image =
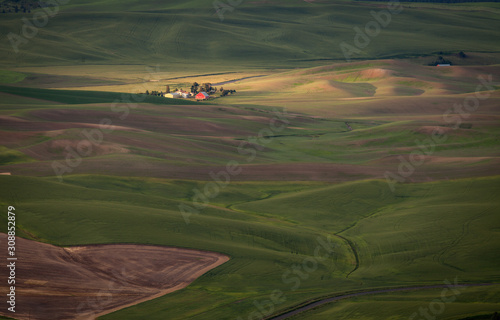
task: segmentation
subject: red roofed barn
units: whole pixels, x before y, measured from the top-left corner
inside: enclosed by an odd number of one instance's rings
[[[198,100],[205,100],[209,98],[209,95],[205,92],[201,92],[199,93],[194,97]]]

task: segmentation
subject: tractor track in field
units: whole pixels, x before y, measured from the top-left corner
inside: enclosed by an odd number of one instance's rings
[[[218,73],[214,73],[200,74],[192,75],[177,77],[162,79],[165,80],[175,80],[189,78],[197,77],[201,77],[217,75],[224,75],[229,74],[236,73],[238,72],[222,72]]]
[[[304,303],[299,305],[293,309],[277,315],[265,318],[267,320],[280,320],[287,319],[303,312],[319,307],[328,303],[337,301],[345,299],[353,298],[361,296],[404,291],[409,291],[430,289],[443,288],[454,288],[465,287],[484,286],[493,285],[493,283],[481,283],[477,284],[467,284],[449,285],[445,284],[439,285],[435,285],[415,286],[409,287],[389,288],[374,290],[370,290],[357,292],[342,294],[338,296],[331,297],[309,302]]]
[[[464,270],[448,263],[446,261],[445,257],[444,257],[449,251],[457,246],[466,236],[470,231],[470,226],[471,222],[478,219],[483,216],[483,215],[485,211],[483,211],[474,217],[466,221],[462,226],[462,231],[460,235],[455,239],[445,248],[438,254],[437,259],[438,262],[447,267],[463,272]]]
[[[234,83],[238,81],[254,78],[263,77],[268,75],[257,75],[255,76],[251,76],[235,79],[230,80],[217,83],[212,84],[215,86],[218,86],[227,84]]]
[[[370,217],[381,211],[381,209],[379,209],[372,212],[366,216],[357,221],[356,221],[342,230],[334,234],[348,244],[355,258],[355,267],[346,275],[346,279],[347,278],[359,268],[360,262],[358,253],[355,246],[353,242],[345,237],[341,236],[340,233],[342,233],[354,227],[362,220]]]

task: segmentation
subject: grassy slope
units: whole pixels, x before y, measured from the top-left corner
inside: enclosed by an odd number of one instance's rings
[[[368,320],[373,319],[409,319],[413,312],[419,314],[420,309],[428,311],[430,316],[435,316],[440,319],[492,319],[493,313],[498,311],[499,307],[498,297],[500,289],[498,285],[494,286],[467,288],[460,288],[457,295],[449,291],[445,292],[444,301],[454,301],[443,305],[434,304],[433,300],[441,304],[441,294],[444,289],[434,289],[394,294],[383,294],[351,299],[334,303],[292,318],[294,320],[299,319],[328,320],[333,318],[341,320],[354,319]],[[453,278],[449,278],[449,282],[453,282]],[[430,310],[436,310],[435,314]]]
[[[331,187],[316,183],[235,183],[228,186],[216,200],[218,206],[208,208],[191,218],[191,224],[186,225],[177,209],[177,204],[190,198],[193,188],[202,188],[204,184],[192,181],[173,181],[157,179],[137,179],[96,176],[70,176],[63,184],[50,179],[7,176],[2,178],[1,202],[23,210],[18,219],[19,228],[39,239],[60,245],[127,242],[169,245],[219,251],[231,255],[231,261],[206,275],[184,290],[102,318],[106,319],[135,319],[139,314],[150,319],[163,319],[166,311],[171,319],[228,319],[253,312],[253,299],[266,299],[273,289],[281,289],[288,300],[276,307],[280,309],[313,297],[347,290],[389,286],[439,283],[453,275],[466,282],[498,281],[496,270],[499,260],[489,253],[499,251],[498,242],[490,241],[498,236],[498,218],[495,214],[499,204],[495,196],[498,192],[499,178],[471,179],[404,186],[394,198],[371,196],[353,192],[352,183]],[[334,237],[338,246],[332,259],[320,264],[295,292],[280,278],[287,269],[313,255],[316,236],[337,233],[353,242],[360,258],[360,268],[346,279],[346,275],[354,268],[355,258],[344,240]],[[302,202],[301,197],[316,199],[318,209],[330,207],[323,215],[339,223],[338,227],[309,222],[315,207]],[[273,219],[248,211],[255,203],[273,215]],[[301,216],[294,215],[286,205],[292,204],[306,208]],[[374,181],[355,182],[359,190],[372,190]],[[483,208],[480,213],[471,207],[471,198],[480,203]],[[265,204],[271,201],[282,203],[282,207]],[[347,211],[339,222],[337,214],[343,210]],[[237,211],[224,209],[238,203]],[[274,195],[277,189],[282,193],[265,200],[259,200]],[[352,199],[345,199],[347,189]],[[347,225],[352,227],[340,233]]]
[[[27,156],[23,153],[19,151],[7,148],[8,147],[0,146],[0,165],[12,164],[16,163],[20,163],[34,161],[34,160]]]
[[[3,204],[9,202],[24,210],[24,216],[18,218],[18,225],[40,239],[49,239],[57,244],[111,243],[120,242],[147,243],[199,248],[227,253],[233,258],[230,262],[205,276],[209,282],[196,284],[188,290],[183,290],[182,300],[191,292],[201,297],[206,305],[199,303],[195,310],[177,311],[177,318],[185,318],[187,312],[201,313],[208,311],[214,312],[208,318],[216,318],[215,314],[222,312],[236,312],[230,307],[225,310],[215,310],[214,306],[230,303],[240,299],[258,295],[272,283],[285,288],[280,282],[282,271],[292,263],[300,263],[305,256],[313,254],[316,235],[325,233],[298,229],[262,218],[219,208],[207,208],[201,215],[192,217],[191,224],[186,225],[177,208],[180,199],[189,198],[194,187],[204,187],[201,183],[148,179],[121,179],[83,176],[70,178],[66,184],[30,178],[2,177]],[[333,266],[340,275],[349,264],[342,261],[350,258],[346,248],[342,247],[337,250],[334,259],[320,266],[313,282],[303,285],[306,292],[314,289],[314,284],[330,282],[332,287],[339,280],[327,276]],[[286,190],[291,187],[278,184],[261,187],[261,191],[256,192],[255,185],[245,186],[231,186],[224,198],[235,199],[263,196],[269,189]],[[236,310],[248,310],[251,306],[251,301],[236,307]],[[299,184],[295,189],[307,187]],[[101,185],[102,179],[109,185]],[[302,292],[300,296],[305,299],[306,294]],[[60,199],[68,199],[64,204]],[[71,186],[75,183],[83,186]],[[238,287],[234,287],[234,283],[239,283]],[[181,309],[187,306],[182,304]]]
[[[451,274],[458,275],[462,281],[491,281],[497,278],[495,266],[499,262],[486,253],[498,250],[496,243],[487,240],[496,234],[497,219],[492,213],[499,204],[492,196],[498,189],[498,178],[399,186],[396,194],[391,194],[383,181],[360,181],[337,185],[318,183],[284,183],[275,182],[233,183],[212,201],[218,207],[212,207],[193,217],[191,225],[185,225],[176,205],[191,198],[195,187],[202,188],[204,183],[192,181],[174,181],[146,178],[135,179],[99,176],[67,176],[63,185],[54,180],[14,177],[1,177],[5,182],[2,202],[22,207],[25,213],[19,222],[22,234],[60,245],[126,242],[149,243],[199,248],[229,253],[233,258],[231,262],[211,272],[183,291],[109,315],[105,319],[163,318],[166,311],[171,318],[218,319],[247,315],[254,310],[253,300],[267,299],[272,289],[281,289],[288,300],[275,308],[282,309],[311,298],[347,290],[392,285],[415,284],[415,275],[419,275],[419,283],[438,283]],[[333,156],[339,161],[338,146],[369,138],[375,139],[356,158],[363,159],[364,153],[373,148],[384,150],[395,144],[406,145],[416,136],[411,130],[400,130],[411,123],[407,121],[374,127],[370,122],[353,123],[357,130],[351,135],[341,134],[343,123],[338,121],[300,123],[309,130],[293,129],[277,143],[269,154],[280,161],[311,143],[309,135],[314,135],[319,130],[332,131],[316,142],[324,148],[335,142]],[[296,291],[292,291],[290,283],[282,283],[281,278],[286,270],[312,254],[316,235],[336,234],[352,241],[360,260],[360,268],[346,279],[346,275],[355,268],[355,258],[347,243],[339,237],[334,259],[320,266]],[[176,107],[161,111],[151,106],[133,113],[175,116],[181,110]],[[485,209],[479,225],[472,223],[477,212],[470,204],[478,200]],[[54,109],[54,105],[34,105],[11,109],[19,115],[28,115],[32,107]],[[302,151],[296,154],[297,159],[308,159],[307,152]],[[474,310],[463,305],[463,313],[474,314]],[[397,302],[398,310],[406,308],[405,301]],[[88,105],[96,111],[108,106]],[[481,152],[491,151],[491,144],[486,144]],[[496,131],[491,127],[484,127],[490,134]],[[417,121],[411,127],[420,127],[421,122]],[[436,211],[444,213],[433,219]],[[241,126],[250,126],[248,122],[241,122]]]
[[[379,284],[387,282],[386,273],[390,273],[391,280],[410,281],[418,278],[420,282],[427,278],[437,280],[452,272],[459,274],[463,280],[480,282],[483,277],[498,281],[498,277],[496,265],[500,262],[497,257],[490,255],[500,245],[493,240],[498,236],[498,227],[500,220],[496,214],[498,203],[494,196],[500,189],[497,178],[484,178],[476,180],[454,181],[410,186],[405,185],[392,194],[384,183],[373,181],[350,183],[318,190],[274,197],[269,199],[236,206],[240,210],[254,212],[270,212],[275,217],[294,220],[301,225],[322,228],[343,236],[354,241],[360,260],[360,268],[352,275],[353,279],[359,279],[364,283]],[[479,233],[487,238],[478,238]],[[481,265],[480,272],[476,266]]]
[[[421,283],[439,283],[455,275],[462,281],[498,281],[497,264],[498,240],[498,177],[399,186],[392,195],[383,181],[367,180],[335,185],[313,182],[234,182],[200,215],[193,216],[191,225],[185,225],[176,205],[193,197],[193,187],[203,188],[204,182],[86,175],[66,177],[63,185],[53,178],[2,177],[0,203],[21,208],[20,235],[60,245],[126,242],[151,243],[204,249],[230,253],[232,261],[210,272],[184,290],[102,318],[109,319],[224,319],[248,316],[255,309],[254,300],[268,299],[273,288],[284,291],[287,301],[275,307],[279,309],[334,292],[374,287]],[[226,15],[223,23],[215,16],[211,1],[170,1],[166,4],[125,1],[93,2],[74,0],[15,55],[8,44],[0,48],[0,64],[10,67],[86,64],[161,64],[163,71],[180,71],[194,74],[257,68],[295,67],[317,63],[316,59],[344,59],[339,44],[343,41],[352,44],[355,26],[363,27],[371,19],[370,12],[379,8],[346,2],[314,3],[293,0],[284,5],[257,5],[247,2]],[[286,99],[290,92],[301,95],[326,82],[308,83],[295,73],[281,95],[264,95],[256,102],[253,95],[228,97],[223,103],[238,105],[237,113],[255,104],[285,106],[295,111],[327,117],[328,121],[296,122],[278,139],[255,161],[260,163],[297,161],[330,162],[368,165],[374,161],[395,170],[398,163],[384,158],[393,153],[409,153],[415,139],[429,136],[416,130],[422,126],[443,124],[438,117],[455,101],[445,95],[473,91],[476,83],[450,73],[409,82],[408,77],[425,75],[412,68],[394,90],[381,79],[366,79],[346,68],[347,76],[331,80],[339,97],[366,97],[365,101],[332,101],[329,93],[315,99]],[[354,59],[414,55],[443,51],[500,51],[495,41],[498,28],[498,3],[450,5],[411,4]],[[311,318],[386,319],[390,316],[405,318],[421,305],[427,306],[440,292],[428,291],[346,301],[311,313]],[[475,129],[453,131],[450,141],[438,147],[435,156],[460,157],[475,155],[496,157],[498,129],[495,107],[497,97],[484,102],[478,115],[469,119]],[[169,146],[199,140],[189,148],[199,153],[194,162],[224,163],[236,153],[224,143],[194,138],[172,141],[170,131],[158,139],[160,128],[148,133],[114,132],[106,140],[122,142],[124,137]],[[317,235],[337,234],[335,258],[321,264],[296,291],[280,279],[285,271],[312,255]],[[445,315],[452,320],[494,309],[499,305],[497,286],[479,290],[468,289]],[[30,118],[32,110],[106,110],[110,105],[58,105],[45,101],[2,94],[2,114]],[[58,92],[7,88],[29,97],[68,103],[113,102],[117,94],[71,92],[65,98]],[[135,157],[114,156],[104,171],[126,168],[117,174],[128,175],[132,164],[157,160],[173,153],[146,145],[133,148]],[[7,160],[23,165],[32,160],[20,155],[18,150],[45,142],[47,138],[42,131],[7,149],[0,150]],[[174,106],[147,106],[133,112],[167,118],[179,111]],[[20,32],[22,15],[5,15],[0,22],[0,33]],[[492,174],[490,169],[475,174],[475,166],[458,161],[449,177]],[[451,166],[446,163],[420,167],[414,177],[442,178],[438,173]],[[241,119],[236,122],[224,119],[254,134],[263,126]],[[357,117],[352,134],[344,133],[342,117]],[[351,241],[361,262],[357,271],[346,277],[355,267],[354,254],[341,236]],[[36,163],[36,169],[19,169],[20,174],[32,174],[45,164],[52,175],[49,161]],[[97,157],[87,172],[92,173],[111,157]],[[61,138],[79,139],[78,130],[67,130]],[[423,89],[439,95],[414,98]],[[222,121],[205,114],[203,122],[216,123]],[[447,85],[444,91],[434,91],[440,82]],[[94,124],[101,115],[84,120]],[[391,312],[373,313],[381,307]],[[186,157],[185,148],[175,156]],[[256,80],[255,87],[269,86]],[[8,82],[18,81],[8,74]],[[174,117],[192,117],[189,113]],[[172,164],[162,160],[161,166]]]
[[[9,143],[7,147],[35,156],[39,160],[64,159],[64,153],[51,145],[65,139],[77,142],[82,139],[82,131],[86,126],[97,124],[104,118],[111,118],[114,124],[125,128],[106,135],[105,142],[125,150],[115,153],[118,157],[101,158],[110,152],[94,152],[76,172],[90,173],[97,168],[91,162],[108,161],[115,173],[128,174],[119,170],[139,162],[156,166],[160,164],[205,165],[221,165],[232,159],[245,163],[246,156],[237,152],[236,147],[250,136],[257,136],[260,130],[268,128],[270,120],[275,116],[267,106],[254,107],[248,104],[247,94],[265,86],[268,80],[252,80],[250,89],[240,91],[236,96],[217,100],[218,103],[234,103],[234,105],[217,106],[148,96],[145,101],[158,104],[130,104],[130,115],[120,111],[127,105],[118,104],[119,111],[108,104],[124,97],[134,101],[135,95],[105,92],[35,89],[1,86],[0,90],[33,98],[29,100],[8,94],[2,101],[2,114],[38,122],[30,127],[37,140],[27,139]],[[400,96],[387,115],[385,98],[372,100],[333,101],[334,107],[322,104],[321,111],[348,114],[354,109],[361,110],[362,117],[351,114],[351,120],[332,116],[320,119],[293,113],[288,114],[288,127],[277,134],[251,164],[293,163],[310,162],[348,164],[377,167],[380,173],[385,168],[392,171],[397,169],[396,155],[402,154],[406,156],[419,147],[416,142],[429,139],[433,126],[445,130],[448,138],[436,146],[429,160],[417,172],[415,178],[432,168],[436,178],[440,177],[436,168],[444,169],[457,168],[465,160],[471,170],[477,165],[489,165],[483,161],[496,161],[497,153],[495,148],[498,135],[496,96],[482,102],[477,113],[463,120],[472,128],[451,130],[440,116],[455,102],[462,102],[467,96],[454,93],[444,95],[424,97]],[[368,82],[376,85],[377,89],[394,87],[394,83],[403,83],[407,86],[436,86],[440,80],[447,86],[454,86],[467,93],[478,84],[474,76],[488,69],[461,68],[453,70],[467,74],[458,80],[454,74],[441,74],[438,70],[398,63],[390,66],[381,62],[366,64],[354,64],[342,66],[329,66],[281,73],[271,77],[275,82],[293,80],[299,83],[308,77],[331,79],[337,83],[349,82],[354,86]],[[298,86],[292,83],[291,87],[279,88],[283,91],[275,94],[265,90],[254,102],[262,104],[276,96],[283,101]],[[318,111],[291,100],[284,105],[290,109],[313,114]],[[399,77],[366,78],[375,71],[399,72]],[[57,135],[51,132],[69,122],[82,129],[65,130]],[[13,135],[17,130],[26,131],[23,126],[14,123],[11,127],[6,126],[3,133]],[[45,168],[44,174],[54,173],[46,161],[35,169],[39,172]],[[344,121],[349,121],[355,131],[348,133]],[[411,68],[415,78],[401,72],[406,68]],[[320,101],[328,96],[326,92],[315,94]],[[391,113],[405,108],[410,111],[397,115]],[[141,171],[141,175],[153,175],[154,171]],[[46,100],[65,104],[55,106]],[[499,70],[495,67],[494,74],[496,78]],[[391,81],[387,85],[380,81]],[[190,106],[177,106],[182,103]]]
[[[10,71],[4,70],[0,70],[0,84],[5,84],[16,83],[22,81],[25,77],[25,75],[21,73]]]
[[[372,4],[331,1],[327,3],[309,3],[297,0],[278,5],[245,3],[224,14],[224,21],[220,22],[211,2],[201,1],[177,2],[166,4],[140,4],[133,1],[121,2],[102,1],[94,2],[73,1],[50,20],[46,27],[39,29],[38,35],[22,45],[18,54],[12,54],[12,48],[7,45],[0,49],[0,59],[3,64],[16,65],[78,64],[85,63],[112,64],[159,63],[169,69],[198,69],[205,65],[232,66],[236,68],[244,66],[265,67],[289,66],[321,59],[345,60],[339,45],[343,41],[352,45],[355,33],[353,26],[364,28],[365,24],[373,19],[369,12],[375,9]],[[377,58],[392,56],[426,54],[442,51],[499,51],[499,45],[493,41],[499,26],[497,8],[491,8],[492,4],[471,12],[461,10],[461,6],[448,6],[446,10],[433,8],[418,8],[412,3],[410,8],[406,8],[398,15],[392,16],[392,22],[359,53],[353,59]],[[3,15],[0,25],[1,34],[6,35],[10,32],[18,33],[22,26],[21,15]],[[411,32],[412,38],[407,38],[407,32]]]
[[[204,182],[101,176],[66,176],[64,185],[53,178],[37,178],[5,176],[1,184],[2,204],[22,208],[24,214],[19,217],[20,234],[59,245],[127,242],[182,246],[223,252],[233,256],[230,262],[212,271],[182,291],[103,317],[109,319],[164,318],[167,313],[171,319],[223,319],[245,317],[255,310],[254,300],[264,301],[274,289],[283,290],[287,300],[275,307],[277,311],[312,298],[355,289],[428,283],[440,283],[451,275],[458,276],[461,281],[498,281],[496,270],[499,260],[488,252],[498,252],[498,243],[491,240],[498,236],[497,198],[499,178],[486,178],[399,186],[395,194],[391,193],[384,181],[371,180],[332,185],[316,182],[285,183],[275,182],[231,183],[213,202],[213,206],[192,217],[190,226],[185,224],[177,208],[180,202],[189,203],[194,188],[204,188]],[[409,121],[374,127],[368,122],[352,125],[361,126],[351,135],[342,134],[342,121],[309,122],[303,119],[301,125],[309,129],[293,129],[273,144],[269,155],[282,162],[302,144],[310,144],[310,135],[323,126],[330,134],[323,137],[324,148],[334,141],[338,148],[345,142],[346,153],[350,142],[371,138],[380,139],[366,146],[383,150],[395,144],[407,145],[416,135],[411,131],[400,131]],[[317,235],[337,234],[334,258],[323,263],[293,292],[291,282],[284,283],[281,278],[287,270],[313,254]],[[48,115],[57,114],[56,110],[75,111],[82,107],[95,112],[109,108],[107,104],[63,106],[40,104],[25,104],[2,111],[3,113],[27,117],[33,110],[52,110]],[[173,117],[189,115],[185,107],[144,105],[133,114],[149,114]],[[342,237],[352,242],[360,262],[358,270],[346,277],[355,267],[356,261],[354,253]],[[262,125],[242,120],[239,125],[256,132]],[[461,303],[462,313],[477,314],[478,310]],[[204,121],[219,121],[207,109]],[[309,159],[307,153],[297,152],[297,159]],[[129,133],[135,138],[152,139],[141,134]],[[487,143],[481,152],[491,152],[492,145]],[[402,310],[408,304],[397,301],[397,309]],[[495,127],[484,127],[490,134],[496,132]],[[92,118],[77,118],[84,122],[94,122]],[[246,109],[229,109],[237,113]],[[418,120],[413,126],[418,128],[421,124]],[[233,148],[225,154],[235,153]]]
[[[7,86],[0,86],[0,92],[12,94],[43,100],[47,100],[60,103],[69,104],[85,104],[123,102],[129,102],[133,103],[140,102],[160,104],[191,105],[196,104],[196,102],[183,99],[166,99],[162,97],[141,95],[113,92],[95,92],[87,91],[87,92],[67,90],[56,90],[32,88],[26,88]]]

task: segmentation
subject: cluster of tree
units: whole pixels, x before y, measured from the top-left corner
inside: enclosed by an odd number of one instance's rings
[[[195,94],[195,95],[200,92],[214,93],[219,92],[221,93],[221,96],[226,96],[233,93],[236,93],[236,90],[226,90],[222,87],[218,88],[216,87],[212,87],[212,83],[205,83],[201,84],[201,85],[196,82],[194,82],[191,87],[191,93]]]
[[[201,84],[201,85],[196,82],[194,82],[191,87],[191,88],[190,92],[194,95],[199,94],[197,93],[202,92],[213,93],[220,92],[222,98],[223,97],[231,94],[236,93],[236,90],[226,90],[222,87],[218,88],[216,87],[212,87],[211,83],[205,83]],[[163,96],[165,93],[176,92],[180,90],[176,87],[175,90],[171,91],[170,86],[166,84],[166,92],[160,91],[150,91],[148,90],[144,93],[147,95],[159,96]]]
[[[190,92],[194,94],[197,94],[198,92],[199,87],[200,85],[196,82],[194,82],[190,89]]]
[[[165,94],[161,91],[153,91],[149,92],[148,90],[144,93],[147,95],[158,96],[162,96]]]
[[[168,93],[175,92],[179,91],[178,87],[177,89],[176,87],[172,92],[169,85],[166,85],[166,92],[164,93]],[[180,88],[180,91],[183,91],[183,90],[184,89]]]
[[[45,2],[41,1],[29,0],[8,0],[0,3],[0,11],[3,13],[31,13],[31,10],[45,7],[54,6],[53,4],[49,4]]]
[[[474,2],[500,2],[500,0],[400,0],[400,2],[418,2],[437,3],[455,3]],[[381,1],[386,2],[386,0],[355,0],[358,1]]]
[[[431,66],[437,66],[439,64],[450,64],[451,66],[452,62],[451,61],[446,59],[441,56],[437,56],[439,57],[428,65]]]
[[[210,83],[202,83],[201,85],[196,82],[194,82],[191,87],[190,92],[194,94],[196,94],[200,92],[214,93],[217,92],[217,88],[216,87],[212,87],[212,84]]]
[[[224,90],[222,87],[221,89],[221,97],[226,96],[233,93],[236,93],[236,90]]]

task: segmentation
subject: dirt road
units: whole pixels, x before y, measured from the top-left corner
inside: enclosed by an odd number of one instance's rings
[[[280,320],[287,319],[293,316],[298,314],[326,304],[344,299],[352,298],[367,295],[372,295],[384,293],[404,291],[422,290],[427,289],[455,287],[485,286],[492,285],[485,283],[480,284],[470,284],[448,285],[445,284],[441,285],[415,286],[411,287],[395,288],[382,289],[376,290],[372,290],[361,292],[352,293],[324,299],[318,301],[312,302],[306,305],[296,309],[277,316],[271,317],[266,319],[273,320]]]

